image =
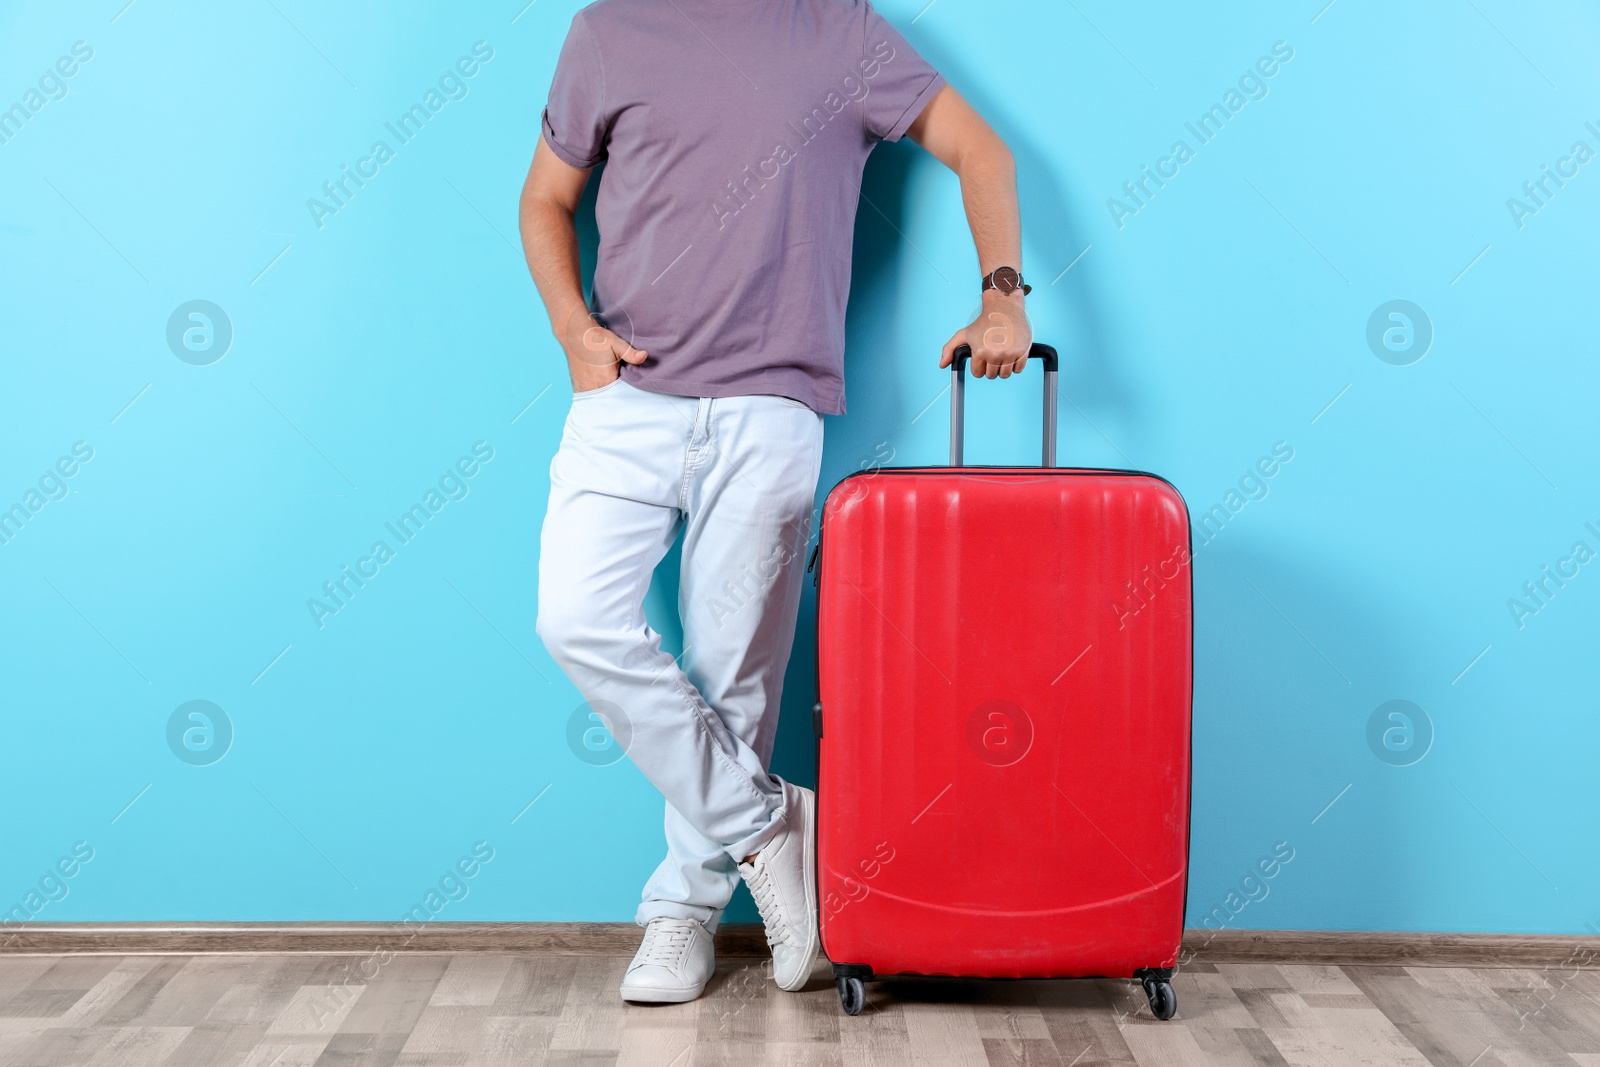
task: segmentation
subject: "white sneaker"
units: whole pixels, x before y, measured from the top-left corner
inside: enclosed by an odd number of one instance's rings
[[[783,782],[788,825],[762,849],[751,863],[738,863],[738,870],[748,885],[765,925],[767,940],[773,951],[775,982],[785,991],[797,991],[806,984],[819,948],[819,937],[815,857],[815,796],[812,790]]]
[[[714,970],[713,936],[699,921],[660,916],[649,921],[640,947],[628,968],[620,989],[624,1001],[655,1003],[681,1003],[699,998]]]

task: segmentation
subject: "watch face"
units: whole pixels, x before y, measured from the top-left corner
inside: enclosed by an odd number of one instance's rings
[[[1021,278],[1019,274],[1015,269],[1008,267],[1003,267],[996,270],[993,275],[994,287],[1002,293],[1008,293],[1018,289]]]

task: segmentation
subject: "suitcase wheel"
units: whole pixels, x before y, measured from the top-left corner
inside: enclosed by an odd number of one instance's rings
[[[1149,1001],[1153,1015],[1160,1020],[1169,1020],[1175,1015],[1177,1006],[1176,997],[1170,981],[1148,977],[1143,980],[1143,987]]]
[[[852,1016],[860,1015],[865,1005],[865,992],[863,980],[858,977],[839,977],[836,982],[842,1006],[847,1015]]]

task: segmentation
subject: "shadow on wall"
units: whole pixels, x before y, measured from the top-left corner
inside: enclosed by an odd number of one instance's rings
[[[595,210],[598,190],[604,175],[605,165],[602,161],[593,171],[575,213],[575,219],[580,255],[580,271],[581,285],[587,298],[592,292],[593,278],[598,256],[599,234]],[[592,307],[592,298],[588,301]]]

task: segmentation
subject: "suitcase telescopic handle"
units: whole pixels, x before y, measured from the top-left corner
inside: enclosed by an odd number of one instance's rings
[[[1059,361],[1057,352],[1051,345],[1032,344],[1028,358],[1042,360],[1044,368],[1043,429],[1042,466],[1047,468],[1056,466],[1056,398],[1058,365]],[[963,344],[955,349],[952,370],[951,437],[950,466],[959,466],[963,464],[965,364],[972,355],[970,345]]]

